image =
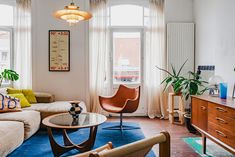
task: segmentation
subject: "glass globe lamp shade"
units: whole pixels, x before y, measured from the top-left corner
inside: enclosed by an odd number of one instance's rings
[[[209,85],[216,86],[214,85],[218,85],[218,84],[223,82],[223,78],[221,76],[215,75],[209,78]]]

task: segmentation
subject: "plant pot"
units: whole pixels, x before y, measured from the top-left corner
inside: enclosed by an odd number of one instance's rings
[[[197,132],[197,131],[191,124],[191,114],[187,113],[185,115],[184,113],[185,123],[187,128],[190,133],[196,134]]]

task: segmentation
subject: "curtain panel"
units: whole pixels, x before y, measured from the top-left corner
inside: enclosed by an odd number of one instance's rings
[[[16,6],[14,19],[14,31],[15,35],[14,46],[14,69],[15,69],[17,73],[19,73],[20,78],[18,81],[14,82],[14,87],[19,88],[32,88],[32,59],[31,38],[31,0],[16,0]]]
[[[163,92],[163,88],[161,84],[161,80],[162,80],[167,76],[164,72],[157,70],[156,66],[163,68],[166,68],[166,59],[165,30],[164,7],[164,0],[149,0],[149,23],[146,27],[145,46],[144,69],[144,84],[143,86],[145,102],[148,108],[148,116],[151,118],[157,117],[162,118],[168,118],[167,111],[166,112],[167,106],[167,94]]]
[[[100,113],[101,109],[99,103],[99,98],[98,100],[99,95],[107,96],[110,92],[110,64],[109,60],[110,56],[109,51],[109,34],[107,22],[108,19],[107,14],[107,4],[106,0],[90,0],[90,9],[93,16],[89,23],[89,63],[91,63],[89,68],[90,86],[89,88],[90,96],[91,111]]]

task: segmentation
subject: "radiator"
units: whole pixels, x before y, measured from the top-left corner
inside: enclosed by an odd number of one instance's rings
[[[194,23],[168,23],[167,26],[167,56],[168,70],[171,70],[171,63],[174,67],[178,71],[180,67],[184,62],[184,61],[188,60],[182,71],[181,75],[187,76],[187,72],[189,71],[193,71],[195,70],[194,63]]]

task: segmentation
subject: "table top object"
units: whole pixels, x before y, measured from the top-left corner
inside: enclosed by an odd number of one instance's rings
[[[77,118],[73,118],[73,116],[68,113],[63,113],[50,116],[44,119],[42,123],[48,127],[57,128],[68,129],[72,129],[87,128],[93,126],[97,126],[105,122],[107,119],[105,116],[97,113],[92,113],[86,112],[88,113],[81,113]]]

